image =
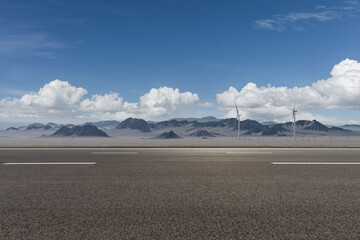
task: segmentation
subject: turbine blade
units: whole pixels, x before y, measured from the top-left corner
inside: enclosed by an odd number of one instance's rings
[[[239,115],[238,107],[237,106],[236,102],[235,100],[235,104],[237,115]]]

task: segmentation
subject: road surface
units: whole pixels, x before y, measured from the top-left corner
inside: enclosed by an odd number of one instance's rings
[[[360,149],[225,149],[180,149],[141,149],[137,148],[119,149],[22,149],[0,149],[0,239],[360,239],[360,155]]]

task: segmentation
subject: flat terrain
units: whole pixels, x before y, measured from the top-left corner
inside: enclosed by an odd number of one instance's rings
[[[360,149],[297,149],[247,148],[159,149],[124,148],[120,149],[6,149],[0,150],[0,239],[360,239],[360,155]]]
[[[360,136],[347,137],[335,136],[337,137],[327,136],[303,137],[298,137],[296,142],[293,141],[292,137],[248,137],[242,136],[240,140],[238,140],[234,137],[219,137],[203,139],[198,137],[179,139],[153,139],[146,137],[111,137],[107,138],[99,137],[51,137],[31,136],[27,137],[21,136],[16,137],[12,136],[0,136],[0,147],[17,147],[21,146],[28,147],[71,147],[75,146],[82,147],[132,147],[136,146],[147,147],[227,147],[353,147],[360,148]]]

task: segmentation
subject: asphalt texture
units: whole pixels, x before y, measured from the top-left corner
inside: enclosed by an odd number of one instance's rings
[[[271,162],[304,162],[360,162],[360,149],[12,149],[1,149],[0,154],[0,239],[360,239],[360,165],[275,165]],[[7,165],[3,163],[32,163],[54,162],[96,162],[92,165]]]

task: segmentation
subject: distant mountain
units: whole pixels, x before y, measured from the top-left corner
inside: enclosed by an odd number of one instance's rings
[[[284,136],[288,135],[285,133],[290,132],[284,125],[285,124],[276,124],[274,125],[267,125],[263,126],[263,130],[261,131],[261,135],[264,136]]]
[[[181,139],[181,137],[180,137],[172,131],[168,131],[170,132],[165,132],[155,137],[155,139]]]
[[[27,130],[33,130],[33,129],[37,130],[41,129],[45,129],[45,130],[53,128],[50,126],[52,125],[47,125],[49,124],[45,125],[40,123],[33,123],[29,125],[28,125],[26,129]]]
[[[64,126],[62,127],[53,134],[51,135],[54,136],[65,136],[63,137],[72,136],[86,136],[93,137],[91,136],[102,137],[108,137],[108,135],[104,132],[103,131],[98,129],[96,126],[90,125],[84,125],[82,126],[76,126],[71,128],[69,127]]]
[[[182,120],[180,121],[178,120],[173,119],[171,120],[158,122],[156,123],[150,123],[149,126],[151,128],[159,128],[172,127],[176,127],[185,126],[189,124],[190,123],[186,120]]]
[[[337,131],[347,132],[351,132],[353,131],[349,130],[338,127],[333,126],[333,127],[330,128],[330,130]]]
[[[195,128],[201,128],[210,127],[215,128],[228,127],[226,122],[223,121],[225,120],[216,120],[218,121],[203,122],[199,122],[195,121],[191,122],[191,125]]]
[[[204,128],[214,128],[218,129],[217,131],[221,133],[222,129],[229,128],[233,131],[237,131],[238,121],[234,118],[228,118],[215,121],[205,122],[190,121],[184,120],[179,121],[175,119],[156,123],[150,123],[150,128],[155,129],[183,127],[189,127],[186,131],[190,132],[193,131],[198,132],[196,131],[207,130]],[[265,125],[258,122],[254,120],[248,119],[241,121],[240,128],[242,132],[241,135],[251,135],[274,136],[292,136],[293,122],[279,123],[269,124]],[[326,126],[315,120],[310,121],[304,120],[300,120],[296,122],[296,128],[298,133],[310,134],[314,134],[317,132],[343,132],[346,130],[339,128],[330,128]],[[198,134],[205,134],[199,132]]]
[[[279,123],[272,121],[264,121],[266,122],[261,122],[262,125],[274,125]]]
[[[215,137],[215,135],[205,130],[200,130],[196,131],[194,133],[190,134],[192,137]]]
[[[239,121],[235,118],[228,118],[226,119],[222,119],[217,122],[219,122],[231,128],[237,128],[237,121]],[[242,120],[241,122],[243,122]]]
[[[119,121],[100,121],[98,122],[87,122],[83,125],[91,125],[95,126],[99,128],[108,129],[113,129],[117,127],[120,123]]]
[[[148,122],[142,119],[133,118],[129,118],[121,122],[115,121],[110,121],[88,122],[81,126],[93,126],[102,129],[111,135],[122,136],[128,134],[132,136],[133,133],[124,131],[124,132],[117,131],[112,134],[111,131],[114,129],[132,129],[140,131],[144,133],[153,132],[159,133],[163,132],[176,131],[180,133],[195,137],[228,136],[235,136],[238,126],[238,122],[235,118],[219,119],[215,121],[200,122],[187,118],[188,120],[179,120],[175,119],[158,122]],[[326,126],[315,120],[310,121],[306,120],[298,120],[296,123],[296,131],[298,136],[360,136],[360,125],[346,125],[339,127],[334,127]],[[263,124],[253,120],[247,119],[242,121],[240,125],[241,131],[241,135],[254,136],[292,136],[293,132],[293,122],[279,123],[269,123]],[[78,129],[81,125],[76,126],[72,124],[63,125],[50,122],[46,124],[32,123],[25,127],[13,127],[7,129],[9,134],[21,135],[22,130],[32,130],[35,135],[35,130],[49,130],[54,132],[61,129],[57,134],[69,136],[73,135],[73,129]],[[213,117],[206,117],[210,120],[216,119]],[[85,130],[81,135],[87,134]],[[138,134],[134,132],[134,136]]]
[[[304,120],[300,120],[296,122],[297,127],[298,126],[303,127],[303,129],[308,130],[323,131],[327,132],[331,129],[327,127],[319,122],[315,120],[310,121]]]
[[[339,126],[340,128],[352,131],[359,132],[360,132],[360,125],[356,124],[346,124],[348,125]]]
[[[326,126],[315,120],[310,121],[306,120],[300,120],[296,121],[296,131],[299,133],[307,133],[308,131],[319,132],[342,132],[347,131],[343,129],[335,127],[330,128]],[[272,125],[265,125],[261,135],[268,136],[276,135],[279,136],[284,136],[291,135],[293,130],[293,123],[291,122],[285,122],[287,123],[283,123]]]
[[[246,130],[246,132],[241,134],[248,135],[259,134],[263,136],[287,136],[292,134],[293,124],[292,122],[281,123],[264,125],[256,121],[247,119],[248,120],[241,121],[240,128],[242,130]],[[344,132],[345,130],[341,128],[329,128],[319,122],[315,120],[310,121],[304,120],[300,120],[296,122],[296,126],[297,132],[305,132],[309,131],[320,132]],[[223,123],[229,126],[235,130],[237,130],[237,122],[235,118],[220,120]]]
[[[258,133],[263,131],[268,126],[264,126],[258,122],[254,120],[252,120],[246,119],[248,120],[241,121],[240,124],[240,129],[242,130],[246,130],[251,132],[252,133]],[[237,125],[236,128],[237,130]]]
[[[45,125],[47,125],[51,127],[51,128],[55,128],[63,126],[62,125],[51,122],[50,122]]]
[[[128,118],[116,126],[116,129],[134,129],[138,130],[142,132],[150,132],[150,128],[149,123],[142,119],[130,118]]]
[[[7,131],[19,131],[19,128],[14,127],[10,127],[5,130]]]
[[[209,122],[217,121],[220,120],[212,116],[206,116],[208,117],[196,118],[176,118],[172,120],[182,121],[186,121],[190,122],[195,121],[200,122],[198,123]]]

